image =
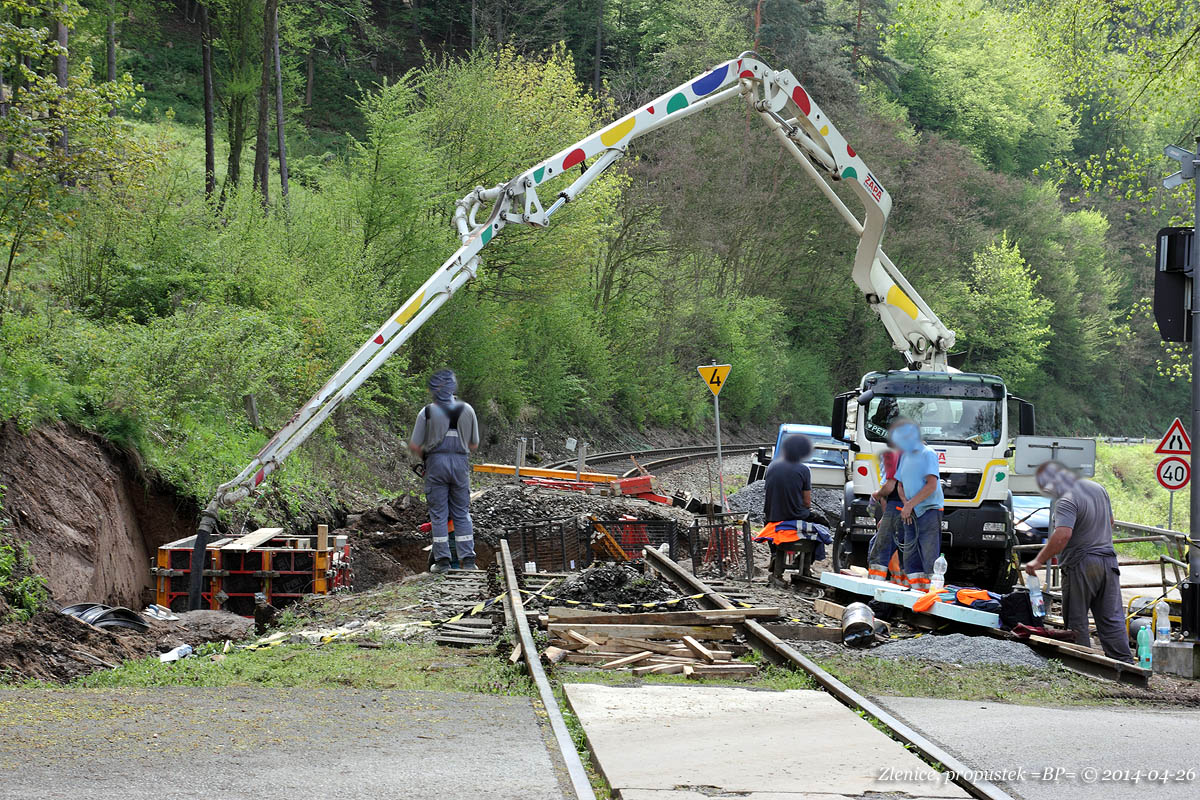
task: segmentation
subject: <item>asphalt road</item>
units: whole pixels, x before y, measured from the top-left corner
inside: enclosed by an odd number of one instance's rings
[[[529,698],[422,691],[374,691],[350,689],[199,688],[103,690],[0,690],[0,798],[138,800],[173,798],[292,800],[322,797],[353,798],[441,798],[559,800],[567,795]]]

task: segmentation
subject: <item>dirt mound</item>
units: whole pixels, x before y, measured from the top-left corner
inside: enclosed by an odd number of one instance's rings
[[[185,613],[176,621],[164,621],[145,618],[151,627],[145,633],[119,628],[100,629],[69,616],[53,611],[39,613],[26,622],[0,626],[0,680],[34,679],[64,683],[97,670],[114,667],[125,661],[163,652],[184,643],[197,646],[206,642],[243,639],[251,632],[253,621],[228,612],[206,610]]]
[[[7,487],[3,504],[11,521],[10,536],[28,543],[39,572],[45,576],[52,596],[61,605],[85,600],[140,608],[151,601],[149,564],[158,545],[195,533],[196,508],[165,489],[146,485],[125,458],[95,437],[65,425],[44,426],[23,435],[13,422],[0,423],[0,483]]]
[[[625,604],[636,604],[675,599],[681,596],[662,581],[645,577],[633,568],[612,563],[608,563],[586,569],[565,579],[561,585],[554,589],[555,604],[565,600],[587,603]],[[673,610],[683,610],[697,607],[690,601],[685,601],[673,606]],[[631,610],[645,611],[645,607]]]

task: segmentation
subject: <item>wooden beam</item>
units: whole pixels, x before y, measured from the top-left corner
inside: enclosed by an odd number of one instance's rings
[[[551,635],[567,635],[569,639],[571,632],[585,637],[593,636],[658,639],[678,639],[684,636],[690,636],[699,640],[728,640],[733,638],[734,630],[732,626],[724,625],[700,626],[677,625],[597,624],[559,624],[551,623],[548,627]]]
[[[823,598],[819,598],[814,601],[814,610],[818,613],[841,620],[846,607]]]
[[[557,631],[560,635],[569,640],[578,643],[584,647],[590,647],[595,648],[599,647],[598,643],[591,639],[573,630],[568,627],[565,631]]]
[[[707,662],[712,663],[716,660],[712,652],[699,643],[696,639],[691,636],[685,636],[681,638],[684,646],[695,655]]]
[[[611,474],[586,472],[578,474],[573,470],[557,470],[524,466],[520,470],[520,476],[525,477],[531,477],[608,484],[618,477]],[[516,466],[510,465],[485,463],[472,466],[474,472],[507,475],[516,475]]]
[[[221,549],[232,551],[240,551],[244,552],[257,548],[272,538],[279,536],[283,533],[284,528],[260,528],[253,532],[240,537],[231,543],[226,545]]]
[[[623,613],[598,612],[585,609],[558,607],[551,607],[547,613],[548,623],[561,622],[584,622],[596,624],[652,624],[656,625],[736,623],[748,618],[775,618],[781,616],[781,608],[755,608],[724,610],[649,612]]]
[[[609,670],[629,666],[635,663],[642,661],[651,657],[653,653],[649,651],[642,651],[642,652],[622,657],[599,665],[599,669]]]

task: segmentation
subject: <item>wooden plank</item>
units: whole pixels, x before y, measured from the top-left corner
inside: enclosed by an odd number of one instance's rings
[[[525,466],[520,469],[521,477],[531,477],[563,480],[580,481],[591,483],[610,483],[614,478],[613,474],[584,472],[578,475],[574,470],[557,470]],[[475,465],[471,468],[476,472],[506,475],[515,475],[517,469],[512,465],[485,463]]]
[[[558,638],[550,640],[549,645],[550,646],[569,651],[574,651],[582,649],[587,646],[580,642],[563,638]]]
[[[224,546],[222,549],[233,551],[248,551],[258,547],[272,538],[279,536],[283,533],[284,528],[260,528],[251,533],[247,534]]]
[[[510,663],[515,664],[522,659],[522,646],[519,641],[514,647],[510,655],[509,660]]]
[[[723,625],[703,626],[668,625],[635,625],[577,624],[551,623],[548,630],[552,635],[573,632],[579,635],[588,636],[592,635],[612,637],[659,639],[678,639],[684,636],[690,636],[699,640],[727,640],[733,638],[734,630],[732,626]]]
[[[597,642],[581,634],[574,630],[568,628],[564,631],[551,631],[554,633],[558,633],[568,640],[578,643],[585,647],[590,647],[595,648],[599,646]]]
[[[819,598],[814,601],[814,610],[818,613],[837,619],[840,621],[845,610],[845,606],[833,602],[822,598]]]
[[[732,652],[722,651],[715,651],[709,650],[715,662],[728,661],[732,660],[733,656]],[[688,657],[695,658],[695,653],[686,647],[672,651],[666,655],[681,657]]]
[[[547,623],[566,622],[574,622],[598,624],[644,624],[667,625],[675,624],[700,625],[723,623],[735,623],[748,618],[775,618],[781,616],[781,610],[777,608],[720,609],[699,611],[683,611],[627,613],[598,612],[586,609],[559,607],[551,607],[547,614]]]
[[[678,674],[682,672],[684,668],[684,664],[657,664],[648,666],[636,667],[633,670],[633,675],[638,676],[649,674]]]
[[[691,679],[695,679],[695,667],[686,663],[682,668],[682,673],[686,678]]]
[[[684,646],[698,657],[707,662],[712,663],[716,660],[712,652],[699,643],[696,639],[690,636],[685,636],[681,638]]]
[[[692,667],[695,676],[730,677],[752,677],[758,674],[759,670],[757,665],[752,664],[730,665],[702,665]]]
[[[649,658],[654,654],[649,651],[642,651],[642,652],[630,655],[599,665],[599,669],[605,670],[622,668],[644,660]]]
[[[317,526],[317,535],[316,550],[323,552],[327,550],[329,546],[328,539],[329,529],[328,525],[321,524]]]
[[[610,644],[616,644],[624,646],[636,647],[640,650],[650,650],[656,653],[665,654],[670,654],[677,649],[677,644],[669,643],[655,642],[643,639],[634,639],[623,637],[609,637],[607,641]]]
[[[544,652],[544,656],[549,663],[556,664],[560,662],[566,658],[570,651],[555,647],[547,647]]]
[[[841,627],[792,624],[779,624],[763,623],[763,627],[778,638],[802,641],[828,641],[841,642]]]

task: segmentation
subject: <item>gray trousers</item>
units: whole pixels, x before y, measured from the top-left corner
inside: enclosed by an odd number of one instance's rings
[[[1088,619],[1089,609],[1092,614],[1103,651],[1108,657],[1125,662],[1133,662],[1124,616],[1120,591],[1119,569],[1115,557],[1089,555],[1062,571],[1063,613],[1066,625],[1076,634],[1076,644],[1091,647]]]
[[[453,519],[455,548],[459,561],[475,558],[472,520],[469,512],[470,472],[467,454],[434,452],[427,455],[425,463],[425,492],[432,530],[433,558],[438,561],[447,560],[451,558],[447,519]]]

